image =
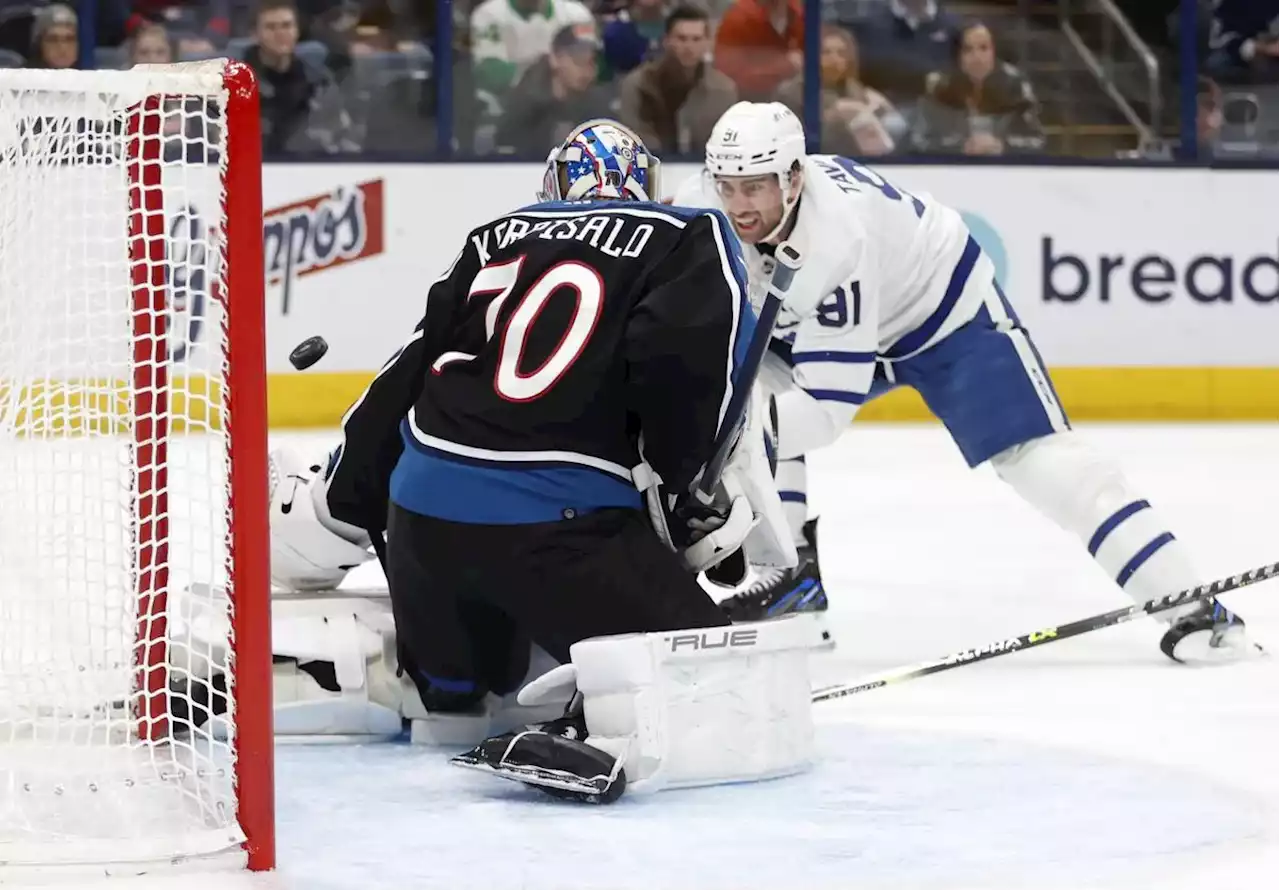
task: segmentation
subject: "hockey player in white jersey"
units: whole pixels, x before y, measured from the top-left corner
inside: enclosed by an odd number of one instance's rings
[[[681,184],[674,205],[719,207],[728,214],[745,246],[753,298],[768,278],[774,247],[787,240],[808,256],[788,295],[762,376],[773,388],[779,431],[777,480],[802,557],[798,568],[763,573],[756,584],[722,604],[734,620],[755,620],[799,610],[827,609],[817,562],[815,521],[806,522],[805,454],[838,438],[864,402],[898,385],[912,386],[948,429],[970,467],[990,461],[999,476],[1036,508],[1077,537],[1114,581],[1138,602],[1196,586],[1202,579],[1161,515],[1128,481],[1119,467],[1072,431],[1039,354],[995,278],[995,270],[957,212],[925,195],[908,193],[865,166],[840,156],[806,155],[802,123],[782,104],[738,102],[721,117],[708,141],[704,174]],[[1172,614],[1160,649],[1173,660],[1228,657],[1255,650],[1239,618],[1212,599]]]

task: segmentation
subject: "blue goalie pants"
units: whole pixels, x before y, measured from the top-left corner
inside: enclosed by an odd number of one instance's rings
[[[400,667],[413,678],[429,710],[464,710],[489,691],[502,695],[514,691],[527,672],[530,642],[536,643],[559,662],[568,662],[570,645],[588,637],[728,625],[729,621],[674,554],[660,542],[643,512],[610,508],[555,522],[501,525],[460,523],[417,514],[393,504],[389,514],[387,574],[399,646]]]

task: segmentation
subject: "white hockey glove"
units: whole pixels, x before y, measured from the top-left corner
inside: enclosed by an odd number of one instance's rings
[[[338,586],[350,570],[374,558],[368,549],[370,542],[367,532],[332,518],[327,503],[327,489],[321,472],[323,463],[304,464],[297,456],[283,450],[276,450],[269,455],[270,490],[271,577],[274,585],[290,590],[300,591],[333,589]]]

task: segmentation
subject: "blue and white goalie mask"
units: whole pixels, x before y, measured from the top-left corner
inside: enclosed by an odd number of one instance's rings
[[[610,199],[648,201],[660,199],[659,159],[649,152],[637,135],[623,124],[607,119],[595,119],[579,125],[561,145],[552,150],[549,155],[539,198],[543,201]]]

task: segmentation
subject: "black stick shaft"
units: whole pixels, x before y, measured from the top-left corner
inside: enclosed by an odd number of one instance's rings
[[[1280,563],[1273,563],[1240,574],[1164,597],[1057,626],[990,643],[978,648],[962,650],[934,660],[873,675],[852,683],[831,685],[813,690],[812,702],[826,701],[945,671],[1059,641],[1181,606],[1191,602],[1251,585],[1280,575]]]
[[[776,263],[760,314],[737,380],[734,393],[717,434],[717,448],[707,466],[698,487],[702,495],[708,497],[713,493],[735,444],[742,424],[753,385],[763,361],[785,295],[802,261],[800,252],[784,242],[775,252]]]

